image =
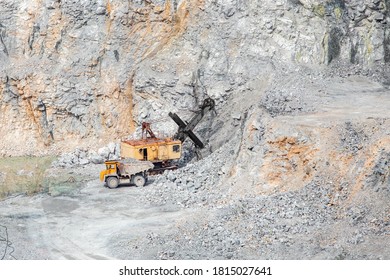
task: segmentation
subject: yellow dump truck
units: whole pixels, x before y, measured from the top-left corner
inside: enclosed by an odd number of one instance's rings
[[[125,159],[127,160],[115,161],[105,161],[106,169],[100,172],[100,180],[103,181],[108,188],[117,188],[121,184],[133,184],[138,187],[144,186],[147,181],[147,171],[154,167],[153,163],[149,161],[140,161],[133,159]]]

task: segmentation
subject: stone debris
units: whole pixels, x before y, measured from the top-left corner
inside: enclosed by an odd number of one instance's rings
[[[65,153],[60,156],[52,165],[54,167],[66,167],[66,168],[79,166],[86,165],[90,163],[95,164],[101,164],[105,162],[103,161],[110,160],[118,160],[120,157],[120,148],[119,143],[110,142],[107,146],[100,148],[97,152],[92,150],[82,149],[77,149],[70,153]]]

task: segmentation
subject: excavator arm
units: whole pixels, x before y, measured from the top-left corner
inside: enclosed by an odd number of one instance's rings
[[[215,102],[212,98],[208,98],[204,100],[204,101],[198,112],[193,116],[189,122],[185,122],[175,113],[169,113],[169,115],[175,122],[179,127],[177,132],[174,136],[174,139],[177,139],[184,143],[187,137],[191,139],[194,143],[197,148],[204,148],[204,143],[194,134],[193,130],[203,118],[205,114],[215,108]]]

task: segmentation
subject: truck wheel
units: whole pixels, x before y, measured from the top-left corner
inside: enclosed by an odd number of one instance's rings
[[[134,176],[133,181],[136,186],[137,187],[141,187],[145,185],[146,181],[145,177],[142,175],[140,174],[138,174]]]
[[[119,182],[118,178],[114,177],[109,177],[108,179],[107,177],[106,183],[108,188],[113,189],[113,188],[117,188],[119,184]]]

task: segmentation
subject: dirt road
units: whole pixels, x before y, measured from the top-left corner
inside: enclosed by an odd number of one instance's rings
[[[1,202],[0,210],[1,214],[0,224],[7,226],[10,241],[14,250],[12,256],[18,259],[106,259],[115,258],[115,252],[110,252],[110,242],[123,235],[131,239],[136,239],[140,236],[154,231],[161,231],[175,224],[177,220],[185,216],[187,211],[172,205],[168,205],[157,207],[142,204],[140,197],[144,195],[144,190],[133,186],[120,188],[112,190],[103,187],[98,180],[89,182],[76,197],[52,197],[44,194],[31,197],[18,196]],[[7,258],[11,258],[8,254]]]

